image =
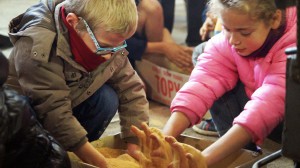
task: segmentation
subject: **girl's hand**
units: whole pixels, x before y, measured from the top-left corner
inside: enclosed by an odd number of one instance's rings
[[[179,167],[181,168],[185,167],[189,168],[194,167],[201,168],[205,168],[207,167],[205,159],[201,152],[192,146],[183,143],[179,143],[174,137],[169,136],[164,139],[173,147],[174,157],[173,162],[170,163],[168,167],[169,168],[175,168]]]
[[[134,151],[133,157],[137,159],[140,163],[142,167],[150,167],[150,166],[152,163],[150,155],[150,151],[151,145],[150,138],[149,138],[151,133],[146,123],[142,123],[141,128],[142,126],[142,130],[141,130],[135,126],[131,126],[131,131],[138,137],[140,145],[141,148],[135,152]]]
[[[131,129],[135,135],[139,138],[141,145],[141,149],[138,154],[139,162],[142,167],[155,167],[178,168],[206,168],[207,166],[205,160],[200,151],[193,147],[189,145],[182,143],[177,142],[175,138],[171,136],[165,137],[159,129],[147,126],[144,122],[141,127],[143,129],[141,130],[133,125]]]
[[[130,143],[128,143],[127,146],[127,152],[130,156],[139,161],[140,157],[140,147],[138,145]]]
[[[149,127],[144,122],[141,126],[142,130],[134,126],[131,127],[132,132],[138,137],[140,142],[141,148],[139,152],[138,153],[138,159],[143,167],[167,167],[167,166],[170,162],[172,158],[172,151],[168,143],[164,141],[164,137],[162,133],[158,129]]]
[[[167,167],[172,160],[173,158],[173,154],[171,146],[164,140],[164,136],[161,135],[163,134],[158,134],[154,133],[150,135],[150,137],[153,143],[153,147],[151,153],[150,153],[154,167]]]

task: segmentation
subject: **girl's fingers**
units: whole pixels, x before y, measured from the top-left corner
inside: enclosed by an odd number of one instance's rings
[[[150,138],[152,141],[153,149],[156,149],[164,146],[163,141],[163,139],[159,137],[160,136],[156,134],[152,134],[151,133]]]
[[[174,143],[178,141],[172,136],[166,136],[165,139],[168,143],[172,145]]]
[[[193,167],[193,166],[197,165],[197,160],[195,160],[195,158],[191,153],[187,153],[186,156],[187,159],[189,164],[189,167]]]
[[[187,158],[186,157],[186,152],[185,152],[182,144],[178,142],[176,142],[172,144],[173,149],[174,153],[174,158],[173,162],[175,162],[179,164],[175,166],[179,166],[179,168],[187,168],[189,167],[189,163]]]

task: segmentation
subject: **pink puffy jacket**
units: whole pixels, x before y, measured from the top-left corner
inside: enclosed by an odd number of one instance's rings
[[[261,144],[265,138],[279,122],[283,120],[285,108],[285,91],[286,69],[286,63],[287,57],[284,50],[289,47],[296,46],[296,29],[297,17],[296,8],[293,7],[286,10],[286,18],[287,23],[285,33],[273,46],[265,57],[253,58],[242,57],[237,54],[223,34],[223,32],[213,37],[206,45],[204,53],[198,58],[198,62],[191,75],[189,80],[177,93],[171,104],[171,112],[178,111],[185,113],[192,125],[198,123],[214,102],[226,92],[234,88],[239,78],[244,85],[247,94],[250,99],[239,116],[235,118],[233,124],[239,124],[249,131],[252,135],[254,143]]]

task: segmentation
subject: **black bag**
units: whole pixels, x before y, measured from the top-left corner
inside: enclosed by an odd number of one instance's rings
[[[45,130],[42,127],[36,119],[34,114],[25,97],[20,95],[15,91],[4,86],[2,86],[7,77],[7,66],[8,64],[6,59],[0,52],[0,62],[1,66],[0,75],[0,167],[11,168],[17,167],[28,168],[66,168],[71,167],[70,161],[67,153],[53,137]]]

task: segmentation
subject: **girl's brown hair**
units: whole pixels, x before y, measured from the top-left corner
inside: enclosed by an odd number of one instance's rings
[[[256,20],[262,20],[268,25],[269,25],[277,9],[276,5],[274,0],[210,0],[208,4],[209,6],[209,11],[216,16],[219,17],[222,10],[231,9],[236,10],[244,14],[249,14],[251,18],[255,19]]]

